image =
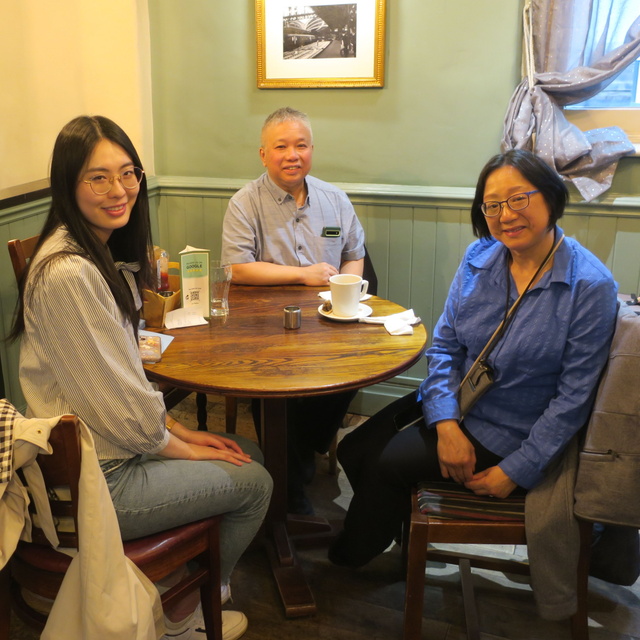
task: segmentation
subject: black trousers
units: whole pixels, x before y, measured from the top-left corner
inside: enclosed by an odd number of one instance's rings
[[[373,416],[357,429],[343,438],[338,449],[338,458],[349,480],[354,492],[344,523],[344,530],[334,544],[330,553],[342,564],[362,566],[386,549],[401,532],[402,524],[409,517],[411,505],[411,489],[418,481],[433,480],[442,481],[437,453],[437,433],[435,428],[427,428],[423,420],[400,431],[397,417],[404,415],[416,405],[416,392],[395,401]],[[476,450],[476,472],[495,465],[502,459],[486,449],[465,431]]]
[[[357,391],[348,391],[328,395],[288,399],[287,406],[288,487],[290,496],[298,494],[303,490],[303,485],[310,482],[313,477],[315,452],[322,453],[327,452],[347,412],[350,403]],[[252,405],[253,420],[259,435],[260,425],[259,401],[253,400]]]

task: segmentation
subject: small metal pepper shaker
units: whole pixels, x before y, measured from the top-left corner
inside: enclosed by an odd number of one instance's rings
[[[296,329],[300,328],[301,324],[301,311],[300,307],[291,305],[284,308],[283,324],[285,329]]]

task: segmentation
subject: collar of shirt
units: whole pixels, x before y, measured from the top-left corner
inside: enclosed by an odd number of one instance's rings
[[[494,282],[504,281],[501,276],[504,272],[505,257],[507,249],[504,244],[492,238],[488,238],[483,241],[490,245],[494,245],[493,250],[480,252],[470,259],[470,263],[473,267],[490,271]],[[555,253],[550,277],[544,277],[532,288],[546,287],[552,282],[562,282],[567,284],[571,283],[572,252],[569,239],[566,238]],[[556,227],[556,241],[562,237],[563,231],[560,227]]]
[[[263,183],[269,192],[277,202],[279,205],[289,199],[295,202],[295,198],[289,193],[277,186],[270,177],[266,171],[264,174],[264,179]],[[309,183],[305,178],[305,183],[307,191],[307,194],[304,206],[308,206],[310,197],[310,187]]]

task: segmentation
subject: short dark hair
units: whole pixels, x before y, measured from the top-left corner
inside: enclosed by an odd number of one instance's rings
[[[529,150],[513,149],[504,153],[493,156],[486,164],[482,170],[478,179],[474,198],[471,209],[471,220],[475,237],[486,238],[491,236],[485,217],[481,210],[487,178],[497,169],[506,166],[514,167],[530,182],[538,189],[545,200],[550,212],[549,226],[550,230],[562,216],[569,197],[568,190],[561,176],[544,161]]]
[[[106,139],[120,146],[131,159],[135,166],[143,168],[139,155],[127,134],[114,121],[102,116],[78,116],[65,125],[58,135],[54,145],[50,171],[51,204],[35,252],[59,226],[64,225],[76,244],[80,247],[80,253],[94,263],[106,281],[121,311],[130,320],[137,332],[139,312],[135,308],[129,287],[115,268],[114,261],[135,262],[140,263],[140,270],[136,275],[138,283],[142,288],[152,286],[153,276],[149,258],[152,245],[146,177],[143,173],[138,194],[127,224],[111,233],[106,248],[92,230],[90,225],[77,204],[76,189],[81,172],[100,140]],[[24,285],[28,270],[22,276],[18,303],[11,338],[16,339],[24,329]]]

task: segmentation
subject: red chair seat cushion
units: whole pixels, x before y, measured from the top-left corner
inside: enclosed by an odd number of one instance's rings
[[[492,498],[487,496],[480,496],[453,482],[424,482],[417,485],[417,496],[419,509],[422,514],[435,518],[446,520],[479,520],[497,522],[524,522],[524,495],[511,496],[505,499]]]

